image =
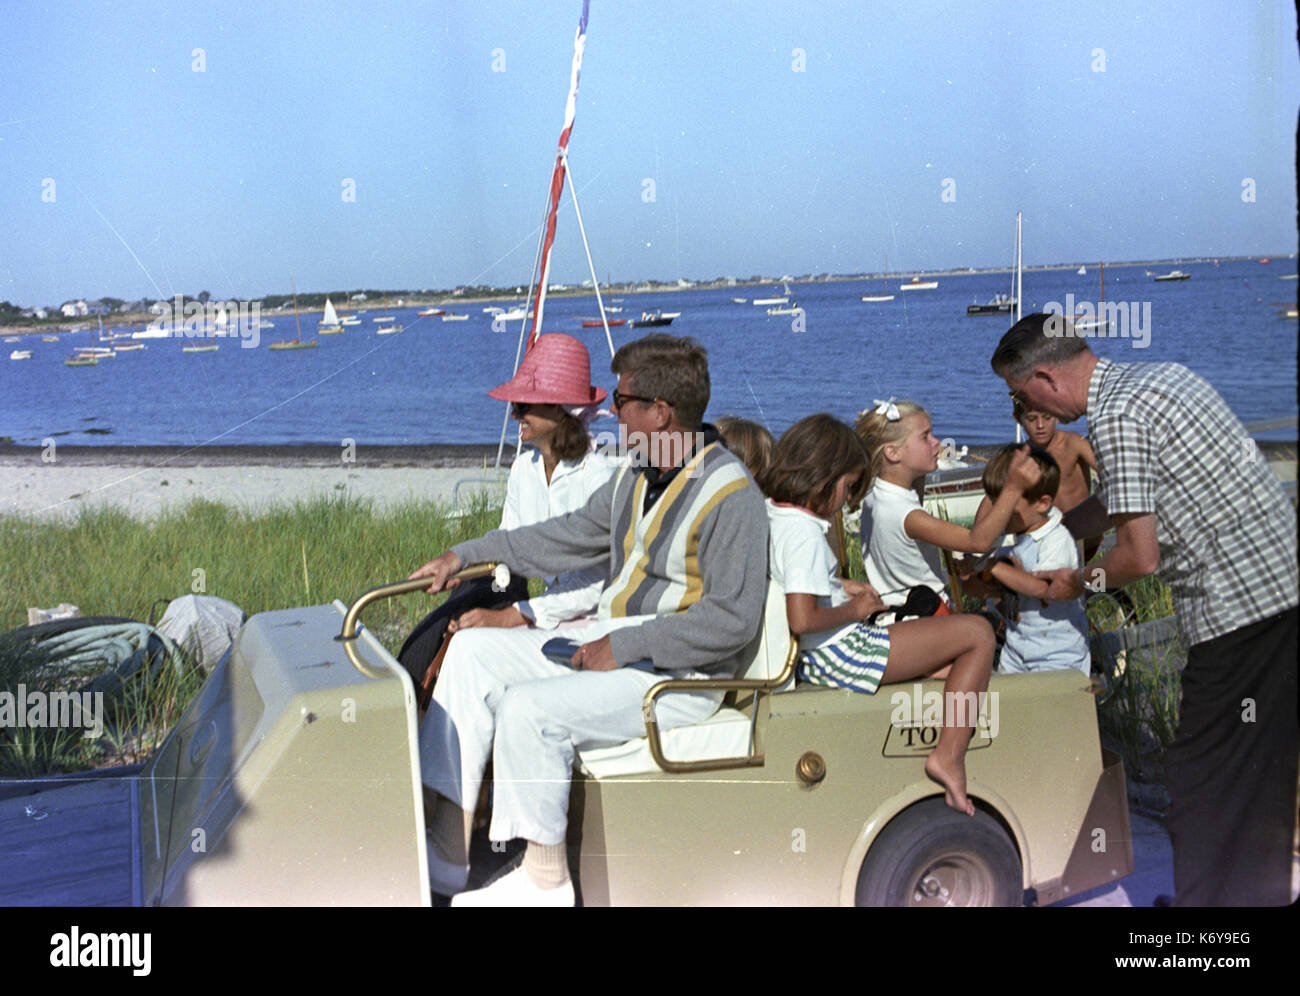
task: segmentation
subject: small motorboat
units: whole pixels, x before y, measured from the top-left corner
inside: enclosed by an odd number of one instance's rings
[[[900,286],[900,289],[904,291],[936,289],[938,285],[938,281],[923,281],[918,277],[913,277],[911,281]]]
[[[1190,279],[1191,274],[1178,270],[1173,270],[1168,273],[1154,276],[1154,282],[1163,282],[1184,281]]]
[[[998,295],[986,303],[974,303],[967,306],[966,314],[970,316],[985,315],[1010,314],[1014,309],[1016,301],[1006,295]]]
[[[376,335],[386,335],[399,333],[404,330],[404,326],[398,325],[393,325],[376,329]]]
[[[31,350],[13,350],[10,354],[10,360],[26,360],[31,358],[32,354]]]
[[[644,311],[639,319],[634,319],[629,322],[630,327],[657,327],[670,325],[673,320],[673,317],[663,315],[657,311]]]
[[[599,320],[582,320],[581,324],[583,328],[599,328],[604,327],[604,323]],[[608,327],[618,327],[623,326],[628,323],[626,319],[612,319],[607,321]]]

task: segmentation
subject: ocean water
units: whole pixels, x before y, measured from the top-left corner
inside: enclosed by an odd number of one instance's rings
[[[0,435],[35,446],[47,438],[84,445],[340,444],[496,443],[505,409],[486,392],[512,374],[520,322],[496,333],[481,303],[463,303],[466,323],[416,317],[416,309],[385,311],[407,327],[400,335],[376,336],[373,309],[342,334],[321,337],[315,350],[270,352],[267,343],[294,336],[293,314],[264,314],[276,327],[263,330],[260,348],[241,348],[238,339],[223,339],[216,354],[182,354],[190,340],[143,340],[147,347],[82,369],[63,366],[74,345],[91,345],[92,331],[63,336],[54,344],[29,335],[0,355]],[[791,285],[803,316],[768,316],[764,308],[731,300],[780,294],[769,287],[628,295],[620,301],[625,319],[651,308],[683,312],[666,331],[699,339],[709,351],[713,393],[708,415],[735,414],[759,420],[777,434],[806,414],[825,410],[849,421],[876,398],[914,399],[931,412],[936,435],[964,444],[996,443],[1014,436],[1006,387],[989,369],[989,356],[1010,322],[1006,316],[966,317],[966,304],[1009,290],[1009,276],[964,275],[938,278],[938,289],[895,293],[891,302],[862,303],[860,295],[880,293],[880,280]],[[1296,323],[1279,318],[1280,302],[1296,300],[1297,283],[1278,277],[1296,271],[1296,260],[1278,259],[1267,265],[1244,261],[1184,265],[1191,281],[1155,284],[1142,265],[1106,267],[1106,300],[1124,302],[1141,324],[1141,337],[1093,339],[1094,351],[1117,361],[1177,361],[1206,376],[1246,424],[1296,415]],[[603,329],[581,329],[580,320],[597,315],[594,298],[548,300],[543,331],[575,334],[589,347],[596,384],[614,387]],[[1084,277],[1069,269],[1024,273],[1025,314],[1058,303],[1099,300],[1098,271],[1091,265]],[[612,329],[615,347],[649,330]],[[1295,439],[1293,427],[1259,435],[1261,439]],[[9,349],[33,349],[31,361],[9,361]],[[311,338],[319,316],[303,316],[304,338]]]

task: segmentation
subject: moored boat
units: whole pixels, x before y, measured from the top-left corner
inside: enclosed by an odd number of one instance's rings
[[[900,286],[899,290],[906,291],[935,289],[939,286],[937,281],[922,281],[918,275],[909,282]]]
[[[376,335],[386,335],[399,333],[404,330],[404,326],[398,325],[392,325],[390,326],[382,327],[376,330]]]
[[[628,323],[630,327],[657,327],[670,325],[673,320],[673,317],[667,317],[656,311],[643,311],[641,318],[632,320]]]
[[[320,326],[318,330],[320,334],[335,334],[342,333],[344,330],[339,321],[337,313],[332,304],[331,300],[327,296],[323,316],[319,323]]]
[[[441,320],[444,322],[453,321],[451,322],[468,321],[469,315],[467,314],[446,313],[441,316]]]
[[[1180,270],[1173,270],[1168,273],[1154,276],[1154,282],[1161,282],[1184,281],[1190,279],[1191,275]]]
[[[191,353],[191,354],[215,352],[219,349],[219,345],[214,344],[208,345],[188,346],[182,347],[182,353]]]
[[[307,342],[302,342],[297,339],[271,343],[268,348],[272,351],[298,350],[303,349],[317,348],[319,344],[315,341]],[[216,349],[214,345],[211,349]],[[200,350],[203,351],[211,351],[209,350]]]
[[[24,360],[29,359],[33,356],[31,350],[13,350],[10,354],[10,360]]]
[[[599,320],[582,320],[581,325],[585,328],[600,328],[605,325]],[[627,319],[610,319],[607,323],[609,327],[618,327],[623,326],[627,323]]]
[[[987,303],[974,303],[967,306],[966,312],[968,316],[1005,314],[1010,314],[1014,308],[1016,302],[1005,295],[999,295]]]
[[[417,312],[417,317],[432,317],[441,316],[446,314],[445,309],[437,308],[430,308]]]

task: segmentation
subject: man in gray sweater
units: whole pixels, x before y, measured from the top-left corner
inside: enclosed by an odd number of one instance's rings
[[[613,400],[629,452],[629,462],[579,510],[529,527],[493,533],[458,545],[411,574],[429,578],[435,592],[463,565],[496,560],[525,575],[540,576],[606,563],[609,576],[594,623],[562,633],[580,646],[566,664],[547,659],[540,647],[556,634],[534,629],[475,629],[460,631],[450,645],[419,740],[428,814],[430,879],[435,892],[456,895],[452,905],[573,905],[565,848],[569,782],[577,749],[622,742],[644,733],[643,696],[663,677],[733,676],[740,652],[758,631],[766,595],[767,520],[764,501],[742,463],[727,451],[702,419],[710,391],[706,352],[696,341],[654,334],[620,348],[611,366],[619,378]],[[485,889],[465,893],[473,812],[489,756],[495,768],[492,840],[526,839],[528,844],[522,866]],[[662,730],[705,719],[719,707],[721,692],[664,695],[654,717]]]

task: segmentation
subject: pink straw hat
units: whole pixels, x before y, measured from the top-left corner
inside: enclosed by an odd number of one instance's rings
[[[488,392],[491,398],[511,402],[566,405],[588,405],[604,401],[607,392],[590,384],[590,362],[587,348],[577,339],[564,333],[551,333],[540,336],[532,349],[528,351],[512,379]]]

